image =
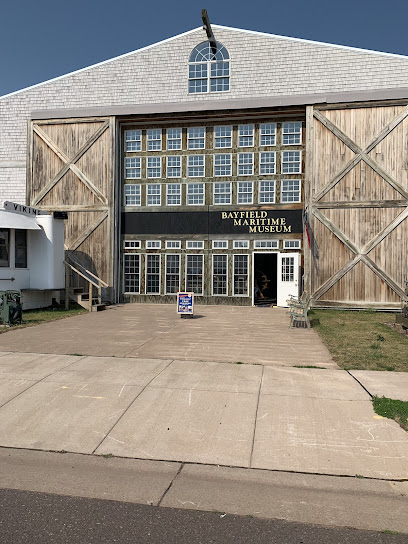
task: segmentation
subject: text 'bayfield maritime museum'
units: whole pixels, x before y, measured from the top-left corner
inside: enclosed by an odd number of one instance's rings
[[[65,224],[66,258],[81,264],[108,285],[104,296],[111,302],[175,302],[177,291],[194,291],[197,303],[234,305],[271,304],[285,306],[288,293],[296,294],[303,288],[311,293],[313,306],[399,308],[407,275],[408,218],[408,57],[212,25],[208,24],[136,51],[0,98],[0,198],[49,211],[68,212]]]

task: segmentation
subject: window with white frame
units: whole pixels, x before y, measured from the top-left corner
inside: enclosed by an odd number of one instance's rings
[[[123,245],[124,249],[139,249],[141,248],[141,244],[140,240],[124,240]]]
[[[141,206],[141,186],[138,184],[124,184],[124,194],[125,206]]]
[[[217,42],[213,44],[208,41],[201,43],[193,49],[189,59],[189,94],[195,93],[220,92],[229,90],[229,77],[230,73],[229,56],[227,49],[221,43]]]
[[[180,178],[181,176],[181,165],[182,157],[180,156],[167,156],[167,164],[166,173],[168,178]]]
[[[295,173],[301,173],[301,151],[282,151],[282,173],[286,174]]]
[[[254,171],[254,154],[252,153],[239,153],[238,156],[238,175],[242,176],[247,175],[253,175]]]
[[[136,254],[124,254],[124,293],[133,293],[138,294],[140,291],[140,255]]]
[[[166,254],[166,271],[165,284],[166,288],[165,290],[166,294],[176,294],[180,289],[180,254]]]
[[[212,259],[213,266],[212,275],[212,295],[228,295],[228,256],[223,254],[213,254]]]
[[[126,157],[125,160],[125,178],[128,179],[140,179],[141,177],[141,158],[139,157]]]
[[[245,254],[234,255],[233,280],[233,296],[248,296],[248,274],[249,268],[248,264],[249,260],[249,256]]]
[[[301,202],[301,180],[281,180],[281,202]]]
[[[160,151],[162,148],[162,130],[160,129],[151,129],[147,130],[147,150],[150,151]]]
[[[146,254],[146,294],[160,294],[160,254]]]
[[[213,199],[214,205],[221,204],[231,204],[231,183],[227,182],[228,183],[214,183],[213,188]]]
[[[214,154],[214,176],[231,176],[232,172],[232,154]]]
[[[237,201],[238,204],[252,204],[253,202],[253,182],[238,182]]]
[[[168,128],[166,132],[167,150],[181,150],[182,148],[182,129],[180,128]]]
[[[10,267],[10,229],[0,229],[0,267]]]
[[[125,130],[125,150],[128,152],[132,152],[141,151],[142,147],[142,130]]]
[[[249,247],[249,241],[247,240],[234,240],[233,244],[233,248],[236,249],[248,249]]]
[[[159,240],[147,240],[146,243],[146,249],[161,249],[161,241]]]
[[[254,248],[257,249],[275,249],[279,247],[279,241],[277,240],[258,240],[254,241]]]
[[[298,145],[302,143],[302,122],[283,122],[282,125],[282,145]]]
[[[154,178],[161,178],[161,157],[147,157],[147,178],[151,179]]]
[[[205,127],[191,127],[187,129],[187,147],[189,150],[200,149],[205,149],[205,137],[206,131]]]
[[[188,158],[187,173],[187,177],[204,177],[205,173],[205,155],[189,155]]]
[[[300,249],[301,245],[301,244],[300,240],[284,240],[283,247],[285,249]]]
[[[159,184],[148,184],[147,187],[147,206],[160,206],[161,204],[161,185]]]
[[[167,184],[166,189],[166,204],[169,205],[180,205],[181,203],[181,184]]]
[[[181,247],[181,241],[177,240],[169,240],[167,241],[166,242],[166,249],[180,249]]]
[[[212,248],[215,249],[228,249],[228,241],[226,240],[213,240],[212,243]]]
[[[193,292],[197,295],[203,295],[203,268],[204,256],[201,254],[194,254],[192,255],[186,255],[186,292]]]
[[[204,241],[198,241],[194,240],[192,241],[187,241],[186,246],[187,249],[204,249]]]
[[[276,154],[275,152],[260,152],[260,167],[259,165],[260,171],[260,175],[264,175],[275,174]]]
[[[260,124],[259,131],[260,146],[276,146],[276,123],[264,123]]]
[[[205,203],[204,190],[204,183],[193,183],[191,184],[187,184],[187,205],[202,205]]]
[[[238,134],[239,138],[238,143],[239,147],[253,147],[254,143],[254,125],[252,124],[248,124],[246,125],[239,125],[238,128]]]
[[[214,126],[214,148],[220,149],[221,148],[232,148],[232,126]]]
[[[281,276],[282,282],[293,282],[294,280],[294,257],[282,257],[282,263]]]
[[[264,203],[275,203],[275,181],[271,180],[266,181],[259,181],[259,203],[263,204]]]

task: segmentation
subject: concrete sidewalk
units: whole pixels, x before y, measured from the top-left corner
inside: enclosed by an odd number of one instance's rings
[[[395,422],[375,415],[369,395],[347,371],[336,370],[172,360],[79,356],[3,352],[0,357],[0,447],[60,451],[148,459],[318,474],[360,476],[393,480],[408,478],[408,435]]]

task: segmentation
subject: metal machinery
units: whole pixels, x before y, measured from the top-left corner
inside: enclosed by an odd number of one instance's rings
[[[8,325],[22,322],[22,316],[21,295],[20,291],[9,290],[5,291],[0,291],[0,322]]]
[[[402,304],[402,310],[401,315],[397,315],[397,322],[400,323],[405,330],[408,330],[408,282],[406,279],[405,284],[405,299],[403,299]]]

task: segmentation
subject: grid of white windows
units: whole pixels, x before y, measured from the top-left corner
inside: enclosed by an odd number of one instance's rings
[[[281,180],[281,202],[301,202],[301,180]]]
[[[167,184],[166,191],[166,204],[169,205],[180,205],[181,203],[181,184]]]
[[[148,184],[147,187],[147,206],[160,206],[161,204],[161,185],[159,184]]]
[[[187,129],[187,149],[205,149],[205,135],[206,131],[205,127],[191,127]]]
[[[295,173],[301,173],[301,151],[282,151],[282,173],[286,174]]]
[[[169,150],[178,150],[182,149],[182,129],[180,128],[168,128],[166,132],[167,148]]]
[[[188,155],[187,177],[204,177],[205,173],[205,155]]]
[[[276,123],[264,123],[260,125],[259,129],[260,141],[260,146],[272,146],[276,145]]]
[[[266,181],[259,181],[259,203],[263,204],[266,203],[270,204],[275,202],[275,181],[271,180]]]
[[[248,264],[249,260],[249,256],[245,254],[241,255],[234,255],[233,278],[233,296],[248,296],[248,274],[249,268]]]
[[[162,148],[162,130],[160,129],[148,129],[147,132],[147,150],[150,151],[160,151]]]
[[[161,157],[147,157],[147,178],[151,179],[154,178],[161,178]]]
[[[142,148],[142,130],[126,130],[125,133],[125,151],[130,152],[140,151]]]
[[[214,205],[221,204],[231,204],[231,183],[227,182],[228,183],[214,183],[213,188],[213,199]]]
[[[138,294],[140,291],[140,255],[136,254],[124,254],[124,289],[125,293],[133,293]]]
[[[202,205],[205,203],[204,192],[204,183],[193,183],[191,184],[187,184],[187,205]]]
[[[168,179],[169,178],[180,178],[181,176],[181,165],[182,157],[180,156],[167,156],[167,166],[166,171]]]
[[[212,243],[212,248],[215,249],[228,249],[228,241],[226,240],[213,240]]]
[[[186,248],[189,249],[203,249],[204,247],[204,241],[198,241],[194,240],[192,241],[187,241],[186,244]]]
[[[203,291],[203,268],[204,256],[201,254],[195,254],[191,255],[186,255],[186,292],[193,292],[197,295],[202,295]]]
[[[137,184],[126,184],[124,187],[124,192],[125,206],[141,206],[141,186]]]
[[[254,143],[254,125],[252,124],[249,124],[245,125],[239,125],[238,128],[239,141],[238,142],[239,147],[253,147]]]
[[[294,280],[294,257],[282,257],[282,263],[281,276],[282,282],[293,282]]]
[[[128,179],[140,179],[141,177],[141,158],[139,157],[129,157],[125,158],[125,178]]]
[[[300,249],[301,245],[301,244],[300,240],[284,240],[283,247],[285,249]]]
[[[166,254],[166,265],[165,290],[166,294],[176,294],[180,289],[180,255],[176,254]]]
[[[276,154],[275,152],[261,152],[260,155],[260,174],[262,175],[275,174]]]
[[[166,242],[166,246],[165,244],[166,249],[180,249],[181,247],[181,241],[177,240],[169,240],[167,241]]]
[[[275,249],[279,247],[279,241],[277,240],[258,240],[254,241],[254,248],[257,249]]]
[[[229,55],[227,50],[220,42],[212,43],[205,41],[194,48],[189,59],[189,93],[197,93],[229,91]]]
[[[159,240],[147,240],[146,243],[146,249],[161,249],[161,241]]]
[[[147,254],[146,257],[146,294],[160,294],[160,254]]]
[[[248,249],[249,247],[249,241],[247,240],[234,240],[233,244],[233,248],[236,249]]]
[[[124,240],[123,244],[123,248],[126,249],[139,249],[141,248],[141,244],[140,240]]]
[[[282,145],[298,145],[302,143],[302,122],[284,122],[282,125]]]
[[[238,182],[237,203],[240,204],[252,204],[253,202],[253,182]]]
[[[214,126],[214,148],[220,149],[221,148],[232,148],[232,126]]]
[[[232,170],[232,154],[214,154],[214,176],[231,176]]]
[[[247,175],[253,175],[254,171],[254,154],[252,153],[239,153],[238,156],[238,175],[242,176]]]
[[[214,254],[212,258],[213,267],[212,274],[212,295],[228,295],[228,256],[223,254]]]

